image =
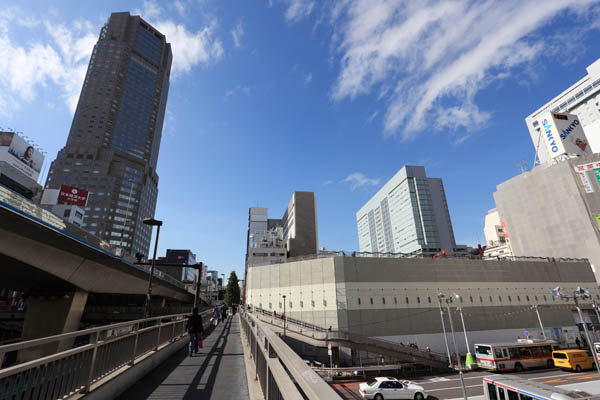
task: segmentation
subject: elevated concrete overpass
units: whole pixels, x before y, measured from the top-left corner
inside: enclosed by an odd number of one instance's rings
[[[22,335],[23,339],[29,339],[77,330],[89,293],[134,294],[145,295],[147,290],[149,271],[122,258],[90,242],[69,232],[59,225],[50,223],[10,204],[0,201],[0,281],[11,289],[23,291],[27,294],[26,313]],[[170,299],[184,303],[193,303],[194,296],[183,284],[159,271],[155,271],[153,282],[153,297]]]

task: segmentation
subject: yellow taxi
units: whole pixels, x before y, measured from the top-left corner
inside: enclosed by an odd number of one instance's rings
[[[570,370],[579,372],[588,369],[592,369],[594,366],[593,358],[589,350],[582,350],[575,349],[571,350],[561,350],[553,351],[552,355],[555,366],[564,370]]]

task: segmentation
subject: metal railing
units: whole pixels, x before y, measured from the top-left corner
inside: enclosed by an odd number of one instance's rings
[[[341,399],[331,387],[314,371],[277,335],[269,329],[267,325],[242,309],[240,317],[241,321],[241,330],[250,348],[251,355],[256,371],[256,378],[259,382],[264,398],[270,400],[296,400],[307,399],[311,400],[332,399]]]
[[[285,323],[287,330],[317,340],[324,342],[344,343],[357,346],[369,347],[375,349],[379,352],[387,352],[396,353],[398,358],[402,358],[408,362],[421,363],[441,368],[445,368],[449,365],[449,361],[446,355],[413,347],[389,340],[367,336],[336,330],[331,330],[301,321],[293,318],[287,317]],[[255,307],[254,312],[269,323],[283,329],[284,321],[273,314],[273,313],[263,309]]]
[[[458,252],[458,253],[443,255],[439,252],[425,251],[417,251],[409,253],[377,252],[343,251],[320,251],[316,254],[288,258],[285,262],[291,262],[316,259],[325,258],[329,258],[338,256],[347,257],[372,258],[386,258],[437,259],[453,259],[490,260],[481,255],[477,255]],[[527,261],[550,262],[556,261],[575,262],[588,262],[587,258],[562,258],[531,256],[509,256],[501,259],[500,261]]]
[[[76,394],[88,392],[92,384],[125,366],[134,364],[137,359],[170,343],[177,341],[186,334],[185,328],[188,314],[177,314],[168,316],[156,317],[114,324],[58,335],[0,346],[0,365],[5,354],[11,352],[34,351],[42,346],[54,345],[58,346],[71,342],[77,343],[73,348],[33,360],[16,364],[0,370],[0,400],[17,399],[47,399],[68,398]],[[204,318],[204,323],[208,324],[211,310],[201,314]]]

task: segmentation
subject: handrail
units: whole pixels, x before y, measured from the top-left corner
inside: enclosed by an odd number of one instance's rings
[[[433,361],[442,365],[448,365],[448,358],[443,354],[410,347],[389,340],[377,338],[336,330],[329,331],[317,326],[305,323],[296,324],[294,319],[286,317],[286,326],[288,330],[315,340],[320,341],[347,342],[359,345],[365,345],[372,346],[403,354],[407,356],[419,358],[423,360]],[[259,308],[254,308],[258,314],[273,317],[273,314]],[[310,334],[297,329],[307,326],[309,327]],[[283,321],[279,322],[277,318],[278,323],[272,323],[277,326],[281,326]]]
[[[282,398],[286,400],[305,399],[313,400],[328,399],[341,399],[329,385],[314,371],[277,335],[264,323],[254,316],[242,310],[240,314],[242,325],[242,330],[251,349],[251,353],[256,369],[256,374],[265,398]]]
[[[148,353],[180,339],[186,334],[185,326],[190,313],[159,317],[155,317],[108,325],[4,346],[0,346],[0,360],[7,351],[22,350],[46,344],[64,341],[89,334],[90,338],[87,343],[33,360],[20,363],[0,370],[0,399],[29,398],[52,400],[59,398],[67,398],[76,394],[89,391],[94,383],[125,366],[135,364],[136,360]],[[110,331],[129,327],[129,330],[112,335]],[[200,314],[204,317],[210,316],[212,311],[208,310]],[[209,318],[204,318],[204,326],[210,324]],[[100,337],[104,332],[106,337]]]

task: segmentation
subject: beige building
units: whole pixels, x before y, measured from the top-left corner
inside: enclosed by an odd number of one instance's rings
[[[283,295],[286,295],[286,311],[288,316],[323,327],[405,342],[416,342],[421,346],[430,346],[432,350],[444,352],[438,297],[439,292],[447,294],[460,293],[464,301],[453,304],[464,306],[466,328],[472,343],[517,339],[526,329],[540,336],[537,318],[530,306],[537,304],[546,329],[554,328],[557,335],[575,331],[574,305],[551,297],[549,290],[558,286],[564,287],[567,292],[578,286],[587,287],[597,300],[600,296],[590,264],[585,260],[557,260],[513,261],[413,258],[328,257],[252,268],[247,271],[247,305],[279,313],[283,311]],[[585,318],[589,322],[596,322],[592,312],[588,310]],[[456,327],[460,327],[460,320],[456,312],[453,316]],[[465,342],[458,342],[463,349]]]

